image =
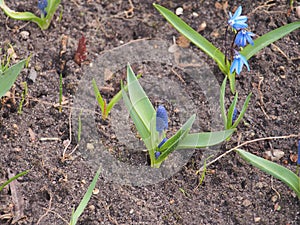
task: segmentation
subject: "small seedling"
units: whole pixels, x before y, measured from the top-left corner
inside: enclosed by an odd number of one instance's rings
[[[100,92],[96,83],[95,79],[93,79],[92,82],[93,87],[95,96],[99,106],[101,110],[102,118],[104,120],[106,120],[110,112],[113,107],[122,97],[122,90],[121,90],[113,97],[109,103],[104,99]],[[143,75],[139,74],[137,75],[137,79],[138,79]],[[124,89],[127,90],[127,86],[125,86]]]
[[[60,0],[38,0],[38,7],[41,13],[41,16],[39,17],[34,14],[30,12],[17,12],[11,9],[5,4],[4,0],[0,0],[0,8],[4,11],[6,15],[13,19],[26,21],[30,21],[35,23],[43,30],[47,30],[50,25],[52,18],[54,15],[60,3]]]
[[[28,93],[28,89],[27,82],[22,82],[23,87],[24,89],[21,96],[21,100],[19,105],[18,114],[22,114],[22,112],[23,104]]]
[[[4,188],[4,187],[8,185],[8,184],[22,176],[26,175],[29,171],[30,170],[25,170],[27,171],[24,171],[16,175],[5,182],[0,186],[0,193]]]
[[[99,168],[91,183],[88,188],[88,189],[85,194],[80,203],[74,213],[74,211],[73,210],[71,217],[69,225],[74,225],[77,223],[78,219],[81,215],[86,207],[93,193],[93,191],[95,187],[100,174],[101,169]]]
[[[128,96],[123,84],[122,87],[122,93],[124,102],[137,129],[148,151],[150,157],[151,167],[160,168],[161,163],[167,159],[169,154],[177,150],[201,148],[218,144],[230,137],[234,130],[233,129],[215,132],[196,133],[188,134],[195,120],[196,115],[192,115],[180,129],[173,136],[168,139],[166,137],[166,131],[168,128],[168,121],[167,113],[164,107],[160,106],[156,112],[148,97],[139,83],[137,78],[128,63],[127,70],[127,76]]]

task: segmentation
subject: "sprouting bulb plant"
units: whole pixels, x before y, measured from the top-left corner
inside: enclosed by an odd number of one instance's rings
[[[10,18],[18,20],[31,21],[37,24],[42,30],[47,30],[50,25],[52,18],[58,7],[60,3],[60,0],[38,0],[37,8],[39,9],[41,13],[40,17],[30,12],[17,12],[11,9],[5,4],[4,0],[0,0],[0,6],[7,16],[11,17]]]
[[[247,16],[242,15],[242,6],[238,7],[234,14],[230,13],[227,23],[234,31],[236,35],[232,43],[236,45],[238,54],[235,54],[233,46],[230,51],[231,55],[230,59],[227,58],[226,53],[224,54],[215,46],[200,34],[188,25],[181,19],[172,12],[164,7],[154,3],[154,6],[165,18],[169,23],[183,35],[203,51],[216,62],[222,73],[229,78],[230,87],[233,94],[235,91],[235,73],[239,74],[241,72],[244,64],[249,70],[248,60],[262,49],[300,27],[300,21],[298,21],[285,25],[267,33],[253,40],[251,39],[254,35],[252,32],[248,31]]]
[[[155,111],[153,106],[150,101],[145,92],[139,83],[137,78],[129,65],[127,67],[127,91],[122,84],[122,92],[123,100],[134,123],[148,151],[150,157],[151,167],[158,168],[168,157],[172,152],[183,149],[187,149],[202,148],[218,144],[230,137],[234,130],[232,129],[214,132],[194,133],[189,133],[190,130],[195,120],[196,115],[192,115],[173,136],[168,139],[166,137],[166,132],[168,128],[168,118],[166,109],[162,106],[158,107],[157,111]]]

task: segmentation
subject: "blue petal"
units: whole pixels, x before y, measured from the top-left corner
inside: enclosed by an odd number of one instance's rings
[[[245,64],[249,72],[250,70],[249,65],[246,58],[244,56],[240,55],[241,59],[240,57],[242,63]]]
[[[237,63],[237,59],[234,59],[231,65],[230,69],[230,73],[231,73],[235,72],[233,71],[236,70],[238,62]]]
[[[242,12],[242,8],[240,5],[235,12],[232,18],[232,19],[236,19],[237,16],[238,18],[241,14]]]

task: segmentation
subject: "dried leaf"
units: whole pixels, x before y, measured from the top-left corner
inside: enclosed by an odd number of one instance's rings
[[[280,150],[274,149],[276,150],[270,151],[266,151],[264,154],[264,158],[272,161],[277,161],[283,157],[284,156],[284,152]]]

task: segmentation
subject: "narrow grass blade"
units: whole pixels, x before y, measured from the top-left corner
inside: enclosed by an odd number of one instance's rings
[[[142,121],[143,121],[144,125],[150,130],[150,125],[152,117],[155,112],[154,108],[145,92],[139,83],[132,69],[128,63],[127,68],[127,81],[129,97],[132,105]]]
[[[252,154],[241,149],[236,149],[236,150],[244,160],[245,160],[254,166],[263,171],[271,175],[285,183],[287,185],[297,194],[298,198],[300,198],[300,179],[296,174],[284,167],[280,165]]]
[[[25,170],[27,171],[24,171],[16,175],[5,182],[0,186],[0,193],[3,189],[3,188],[13,181],[17,179],[22,176],[26,175],[29,171],[30,170]]]
[[[254,41],[254,46],[250,45],[247,45],[240,53],[248,59],[249,59],[254,55],[260,51],[262,49],[272,43],[276,41],[295,30],[299,28],[300,28],[300,21],[296,21],[296,22],[291,23],[280,27],[274,30],[269,32],[258,38]]]
[[[26,59],[23,60],[12,66],[0,74],[0,97],[2,97],[10,89],[20,73],[24,66],[26,62]]]
[[[157,165],[158,164],[164,161],[167,156],[175,150],[176,150],[178,145],[179,145],[180,141],[184,140],[184,139],[190,130],[195,120],[195,115],[194,113],[188,120],[181,128],[179,131],[177,131],[175,135],[174,135],[164,143],[160,150],[162,153],[156,161]]]
[[[76,224],[78,219],[83,212],[89,201],[92,195],[93,191],[95,187],[100,174],[101,169],[99,168],[91,183],[88,188],[88,189],[85,194],[77,208],[73,214],[72,212],[71,222],[70,220],[70,225],[74,225]]]
[[[207,132],[190,134],[186,135],[186,137],[180,141],[178,146],[177,146],[176,150],[185,149],[202,148],[210,146],[216,145],[224,141],[228,138],[234,133],[235,129],[231,129],[229,130],[220,131],[212,132]]]
[[[157,4],[153,4],[156,9],[158,10],[161,15],[163,15],[168,22],[183,35],[203,51],[208,55],[214,60],[216,61],[220,68],[223,73],[227,75],[229,73],[229,69],[227,65],[226,67],[225,61],[225,57],[223,53],[210,42],[196,31],[193,29],[177,16],[172,12],[166,8]]]

